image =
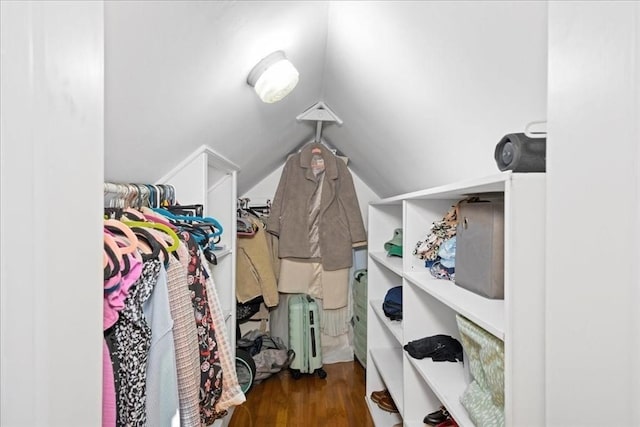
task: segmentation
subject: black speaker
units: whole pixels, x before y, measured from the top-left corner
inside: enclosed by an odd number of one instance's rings
[[[497,145],[494,156],[498,167],[501,171],[510,170],[514,172],[546,172],[546,138],[531,138],[522,133],[506,134]]]

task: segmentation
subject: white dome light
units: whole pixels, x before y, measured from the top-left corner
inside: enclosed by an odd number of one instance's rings
[[[299,73],[290,61],[286,59],[283,51],[276,51],[261,60],[251,71],[247,79],[247,83],[255,88],[256,92],[262,101],[266,103],[273,103],[282,99],[294,89],[299,80]]]

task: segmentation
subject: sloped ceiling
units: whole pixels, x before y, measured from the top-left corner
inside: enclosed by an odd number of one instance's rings
[[[324,125],[323,137],[349,159],[351,169],[382,197],[461,179],[499,172],[493,159],[493,149],[503,134],[522,131],[526,123],[546,117],[547,11],[546,2],[405,2],[387,1],[324,2],[308,1],[115,2],[105,4],[105,171],[107,180],[131,182],[155,181],[203,143],[239,165],[239,195],[283,163],[287,154],[314,136],[313,124],[297,122],[294,117],[321,99],[344,121],[343,125]],[[280,48],[300,70],[300,82],[293,93],[277,104],[263,104],[244,80],[256,61]]]
[[[351,168],[382,197],[499,172],[493,157],[495,146],[504,134],[523,131],[526,123],[546,118],[547,36],[547,7],[545,2],[425,1],[418,2],[333,2],[330,7],[327,55],[325,98],[344,121],[343,127],[328,127],[324,136],[351,159]]]
[[[312,134],[311,124],[296,122],[295,116],[319,100],[322,91],[328,4],[324,2],[157,1],[105,1],[105,180],[120,182],[154,182],[200,146],[206,144],[241,167],[239,182],[240,191],[253,185],[283,162],[284,156]],[[262,58],[276,50],[283,50],[300,71],[300,82],[295,91],[279,103],[263,104],[245,80],[253,66]]]

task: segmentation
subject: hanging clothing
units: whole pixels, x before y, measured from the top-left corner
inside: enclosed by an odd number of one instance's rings
[[[140,277],[143,270],[143,265],[138,259],[129,254],[124,256],[129,269],[125,272],[125,264],[120,265],[120,269],[114,272],[113,276],[104,281],[103,286],[104,290],[103,303],[103,421],[103,427],[115,427],[118,415],[118,401],[117,394],[120,389],[120,381],[121,363],[117,349],[117,339],[114,326],[119,319],[120,313],[126,306],[125,301],[129,294],[129,290]],[[114,264],[109,260],[110,269],[116,268]]]
[[[194,217],[183,217],[162,209],[156,214],[142,216],[135,210],[111,210],[108,214],[118,217],[105,220],[103,350],[103,427],[128,426],[171,427],[178,409],[181,427],[203,427],[226,415],[229,408],[244,402],[245,397],[238,383],[226,324],[207,264],[206,250],[212,250],[215,218],[196,219],[204,228],[193,226]]]
[[[234,343],[231,343],[226,332],[217,334],[218,353],[222,369],[225,374],[224,380],[222,384],[222,392],[215,406],[216,412],[223,413],[230,408],[241,404],[245,402],[246,398],[239,384],[235,367],[236,360],[232,355],[233,347]],[[206,283],[207,295],[212,318],[215,329],[223,332],[226,328],[225,318],[219,301],[212,275],[208,267],[208,263],[201,253],[201,259],[206,279]]]
[[[280,270],[280,261],[278,247],[278,237],[273,234],[269,233],[265,233],[270,261],[273,269],[276,280],[279,280]]]
[[[308,217],[309,229],[310,259],[319,260],[322,258],[322,252],[320,246],[320,211],[322,191],[324,180],[324,164],[322,161],[322,169],[318,171],[317,166],[311,168],[316,182],[316,186],[309,200],[309,212]],[[314,154],[312,160],[312,165],[317,162],[316,158],[320,155]]]
[[[173,325],[169,304],[167,270],[162,266],[152,294],[143,305],[143,311],[151,331],[151,339],[147,365],[146,390],[147,399],[146,406],[147,422],[149,426],[167,427],[171,425],[171,420],[179,407],[178,398],[177,373],[174,344],[172,331]]]
[[[142,272],[143,266],[141,261],[131,255],[126,255],[129,267],[129,271],[125,274],[121,274],[124,269],[124,265],[121,266],[121,270],[116,272],[114,276],[104,282],[103,315],[103,325],[105,331],[113,326],[118,320],[120,311],[124,308],[131,287],[139,278]]]
[[[201,371],[200,390],[200,416],[203,424],[210,425],[217,419],[223,417],[227,412],[216,412],[215,405],[222,393],[223,375],[219,354],[218,343],[207,294],[206,283],[201,263],[199,246],[188,232],[182,232],[181,236],[189,251],[188,283],[191,294],[198,334],[198,339],[200,351],[200,367]]]
[[[237,241],[236,296],[239,303],[246,303],[262,295],[266,307],[275,307],[278,303],[278,296],[277,281],[270,255],[267,236],[262,223],[259,223],[254,235],[250,237],[238,237]],[[251,222],[261,222],[258,219],[249,219]]]
[[[187,283],[187,268],[189,260],[188,250],[182,242],[178,248],[177,253],[180,260],[170,257],[167,273],[168,279],[169,304],[173,323],[173,337],[175,350],[180,416],[180,425],[184,427],[201,426],[199,408],[200,362],[199,355],[198,338],[190,292]]]
[[[335,309],[346,307],[348,303],[348,292],[349,268],[330,271],[325,270],[320,262],[301,262],[288,259],[281,259],[280,278],[278,284],[278,290],[283,293],[305,293],[310,295],[315,298],[323,299],[323,305],[325,309]]]
[[[306,146],[300,152],[290,157],[285,164],[267,223],[267,231],[279,237],[279,258],[318,259],[312,251],[312,240],[309,235],[313,218],[317,218],[317,239],[322,265],[325,270],[330,271],[352,267],[352,247],[366,245],[366,234],[351,174],[344,163],[321,144],[314,143]],[[309,204],[313,195],[320,187],[311,166],[313,150],[318,150],[323,160],[325,170],[320,195],[318,216]]]
[[[120,387],[117,391],[118,425],[129,426],[146,426],[146,365],[151,339],[151,332],[143,315],[142,306],[150,295],[157,280],[161,265],[160,261],[155,258],[144,263],[141,276],[132,286],[118,320],[115,325],[116,351],[117,356],[120,361],[118,376],[120,380]]]
[[[117,418],[116,397],[114,375],[111,357],[106,341],[103,338],[103,374],[102,423],[102,427],[115,427]]]

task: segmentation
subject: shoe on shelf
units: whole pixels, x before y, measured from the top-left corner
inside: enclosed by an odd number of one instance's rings
[[[449,418],[445,421],[435,425],[435,427],[459,427],[458,425],[453,418]]]
[[[394,413],[398,413],[399,412],[391,396],[383,396],[377,403],[378,406],[385,411]]]
[[[382,390],[378,391],[373,391],[370,396],[372,401],[377,404],[383,398],[390,398],[390,395],[387,389]]]
[[[431,413],[425,416],[423,420],[424,423],[434,426],[439,424],[449,419],[449,415],[445,407],[441,406],[438,410]]]

